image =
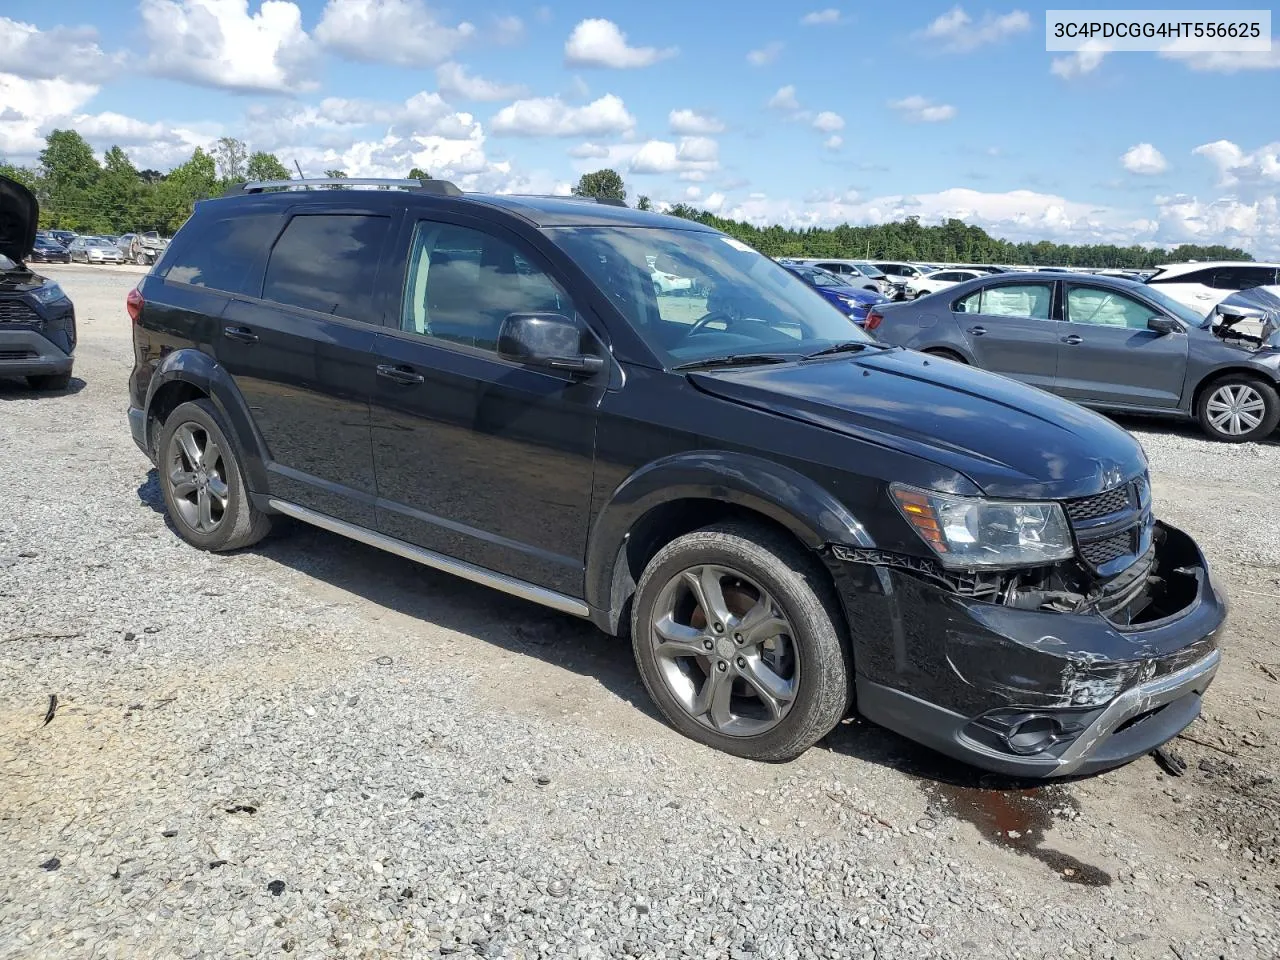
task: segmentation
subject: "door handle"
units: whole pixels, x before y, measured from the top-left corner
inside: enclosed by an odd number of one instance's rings
[[[377,366],[376,371],[377,375],[405,385],[411,385],[425,383],[425,376],[409,369],[387,364]]]
[[[254,343],[259,341],[259,336],[247,328],[230,326],[224,327],[223,334],[225,338],[242,343]]]
[[[987,331],[985,327],[979,325],[969,328],[968,332],[976,336],[981,336],[985,335]]]
[[[1077,345],[1083,342],[1083,339],[1080,335],[1072,334],[1061,338],[1063,343],[1071,345]]]

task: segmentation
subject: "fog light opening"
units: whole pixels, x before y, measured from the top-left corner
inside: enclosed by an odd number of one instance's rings
[[[1056,743],[1062,728],[1056,719],[1046,716],[1033,716],[1017,724],[1006,737],[1006,743],[1013,752],[1023,755],[1039,753]]]

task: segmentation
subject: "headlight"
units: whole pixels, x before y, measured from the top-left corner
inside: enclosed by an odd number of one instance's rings
[[[58,283],[49,283],[30,292],[31,294],[39,303],[47,305],[56,301],[66,299],[66,295]]]
[[[893,483],[891,490],[898,509],[936,554],[944,566],[955,568],[1038,566],[1068,558],[1074,554],[1074,545],[1064,513],[1059,504],[957,497]]]

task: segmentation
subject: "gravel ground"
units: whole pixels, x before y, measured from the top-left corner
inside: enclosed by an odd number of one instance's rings
[[[1126,421],[1148,449],[1161,514],[1199,537],[1234,603],[1226,661],[1198,723],[1177,744],[1188,774],[1172,779],[1147,759],[1099,777],[1037,789],[980,776],[856,720],[792,764],[764,766],[710,752],[674,734],[654,717],[626,649],[583,624],[309,528],[283,522],[260,547],[228,557],[191,550],[167,528],[153,474],[130,440],[124,414],[131,349],[123,301],[139,270],[52,267],[82,316],[76,385],[64,396],[38,396],[13,383],[0,389],[0,778],[0,957],[303,957],[892,957],[1273,958],[1280,953],[1280,792],[1277,788],[1280,564],[1275,487],[1280,445],[1213,446],[1189,428]]]

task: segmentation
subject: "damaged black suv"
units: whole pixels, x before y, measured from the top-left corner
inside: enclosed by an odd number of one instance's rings
[[[41,390],[63,390],[70,384],[76,343],[76,326],[73,306],[57,283],[31,271],[26,264],[36,243],[38,201],[27,187],[9,178],[0,176],[0,378],[25,377],[31,387]]]
[[[851,710],[954,757],[1003,773],[1042,777],[1099,771],[1150,751],[1191,723],[1218,664],[1225,604],[1194,541],[1154,517],[1145,455],[1130,434],[1086,409],[995,375],[876,342],[791,273],[737,240],[696,223],[582,199],[463,194],[445,181],[247,184],[198,208],[128,301],[136,337],[129,417],[135,442],[154,463],[175,530],[201,549],[228,550],[253,544],[281,514],[582,618],[631,641],[641,676],[661,712],[688,737],[747,758],[789,760],[822,738]]]

